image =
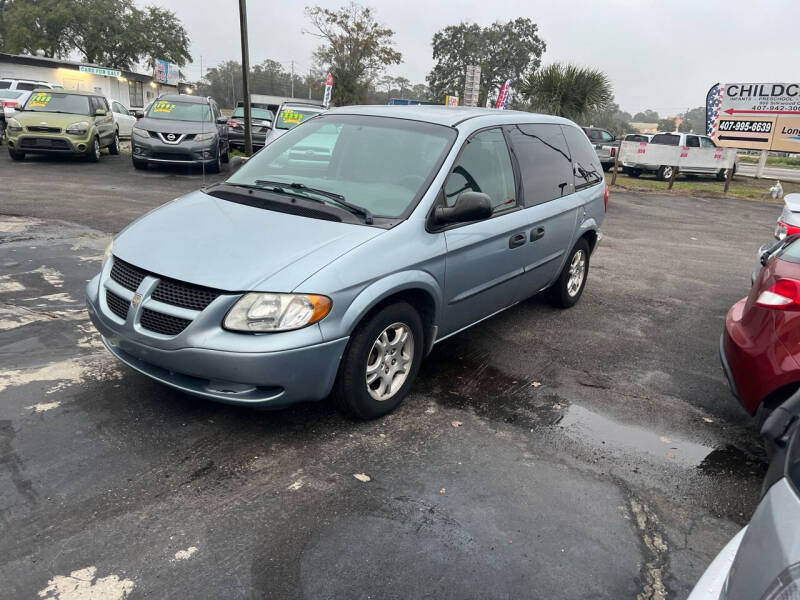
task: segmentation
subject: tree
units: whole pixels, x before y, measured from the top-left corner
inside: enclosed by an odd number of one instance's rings
[[[473,23],[462,23],[446,27],[435,34],[432,39],[434,66],[426,79],[429,85],[432,100],[442,102],[447,94],[463,96],[465,85],[466,67],[470,65],[481,66],[481,72],[478,104],[483,105],[491,94],[496,93],[507,79],[517,82],[527,78],[539,67],[546,44],[538,36],[538,26],[528,18],[519,18],[505,23],[497,22],[485,28]]]
[[[585,118],[586,125],[601,127],[609,130],[618,135],[630,133],[635,133],[636,131],[630,124],[632,118],[630,114],[620,110],[618,104],[611,102],[607,107],[590,111]]]
[[[687,112],[682,115],[683,120],[682,127],[684,127],[686,132],[692,132],[700,134],[706,134],[706,108],[702,106],[687,111]]]
[[[315,59],[320,63],[328,66],[334,78],[334,85],[332,91],[332,101],[334,105],[344,105],[364,102],[370,85],[388,65],[401,63],[402,55],[392,47],[394,32],[376,22],[372,9],[352,2],[336,11],[317,6],[306,8],[306,14],[323,43],[315,52]]]
[[[554,63],[536,72],[523,82],[520,91],[522,95],[528,99],[532,108],[538,111],[569,118],[581,122],[592,112],[606,110],[613,100],[613,95],[610,83],[605,73],[596,69],[569,64]]]
[[[674,132],[676,129],[676,122],[674,119],[666,118],[664,119],[659,119],[657,123],[659,124],[657,126],[659,131],[668,132]]]
[[[3,0],[0,27],[1,49],[7,52],[36,54],[40,52],[49,57],[65,57],[77,51],[81,54],[84,61],[114,68],[131,69],[143,62],[152,69],[156,58],[161,58],[182,66],[191,60],[188,34],[173,12],[156,7],[139,8],[130,0],[116,0],[112,2],[105,0]]]
[[[657,112],[649,109],[642,112],[636,113],[633,117],[633,122],[652,123],[657,123],[659,120],[659,116]]]

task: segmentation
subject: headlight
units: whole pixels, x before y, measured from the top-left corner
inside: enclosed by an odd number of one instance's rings
[[[10,132],[18,132],[22,131],[22,127],[18,120],[14,118],[7,119],[7,130]]]
[[[147,138],[151,137],[149,134],[149,132],[145,130],[140,128],[134,127],[132,130],[132,135],[138,137],[143,138]]]
[[[216,132],[209,132],[207,133],[203,133],[195,135],[194,140],[195,141],[205,141],[214,139],[217,135]]]
[[[327,296],[314,295],[271,293],[246,293],[229,312],[222,325],[228,330],[251,332],[272,332],[294,330],[319,321],[329,313],[331,308],[331,301]]]
[[[90,126],[90,123],[83,121],[85,122],[77,122],[70,125],[65,129],[66,134],[77,135],[82,136],[86,134]]]
[[[762,596],[762,600],[789,600],[800,596],[800,563],[796,563],[783,570],[774,581],[769,586]]]
[[[113,238],[112,240],[108,245],[104,252],[104,253],[101,265],[101,269],[103,268],[110,257],[111,257],[113,249]]]

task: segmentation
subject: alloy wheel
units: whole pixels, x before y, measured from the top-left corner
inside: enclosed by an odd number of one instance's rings
[[[413,363],[414,353],[414,338],[410,328],[406,323],[395,322],[384,329],[375,341],[368,355],[365,376],[367,390],[374,399],[381,402],[388,400],[394,396],[407,380]]]
[[[586,271],[586,256],[583,250],[578,250],[573,256],[569,268],[569,276],[567,280],[567,292],[570,297],[574,297],[580,290],[584,280]]]

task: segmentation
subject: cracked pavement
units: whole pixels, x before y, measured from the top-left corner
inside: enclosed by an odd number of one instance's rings
[[[593,598],[684,599],[710,560],[749,518],[757,502],[766,463],[753,423],[728,392],[717,358],[717,342],[727,308],[746,293],[758,246],[769,239],[779,206],[739,201],[622,193],[611,195],[604,240],[594,256],[584,297],[572,311],[557,311],[537,297],[434,347],[407,402],[387,418],[366,424],[342,418],[324,401],[268,413],[215,404],[174,392],[116,363],[102,346],[83,309],[84,283],[96,273],[109,236],[146,211],[200,185],[199,173],[163,169],[135,172],[126,157],[104,156],[99,164],[35,159],[16,165],[0,152],[0,510],[0,597],[139,598]]]

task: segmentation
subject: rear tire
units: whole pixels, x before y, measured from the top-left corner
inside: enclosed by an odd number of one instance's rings
[[[17,161],[23,161],[25,158],[25,153],[23,152],[17,152],[12,149],[9,146],[9,154],[12,160]]]
[[[585,238],[581,238],[572,249],[568,256],[559,278],[547,291],[548,300],[555,306],[561,308],[571,308],[580,300],[588,278],[589,270],[589,245]]]
[[[346,415],[366,420],[378,418],[391,412],[402,402],[409,392],[417,375],[425,349],[422,321],[416,310],[406,302],[397,302],[380,309],[361,322],[352,335],[343,356],[331,396],[338,409]]]
[[[133,158],[132,161],[134,168],[138,170],[143,170],[147,169],[148,164],[147,161],[144,161]]]
[[[673,173],[674,167],[670,166],[660,166],[657,172],[657,178],[662,181],[667,181],[671,178]]]

